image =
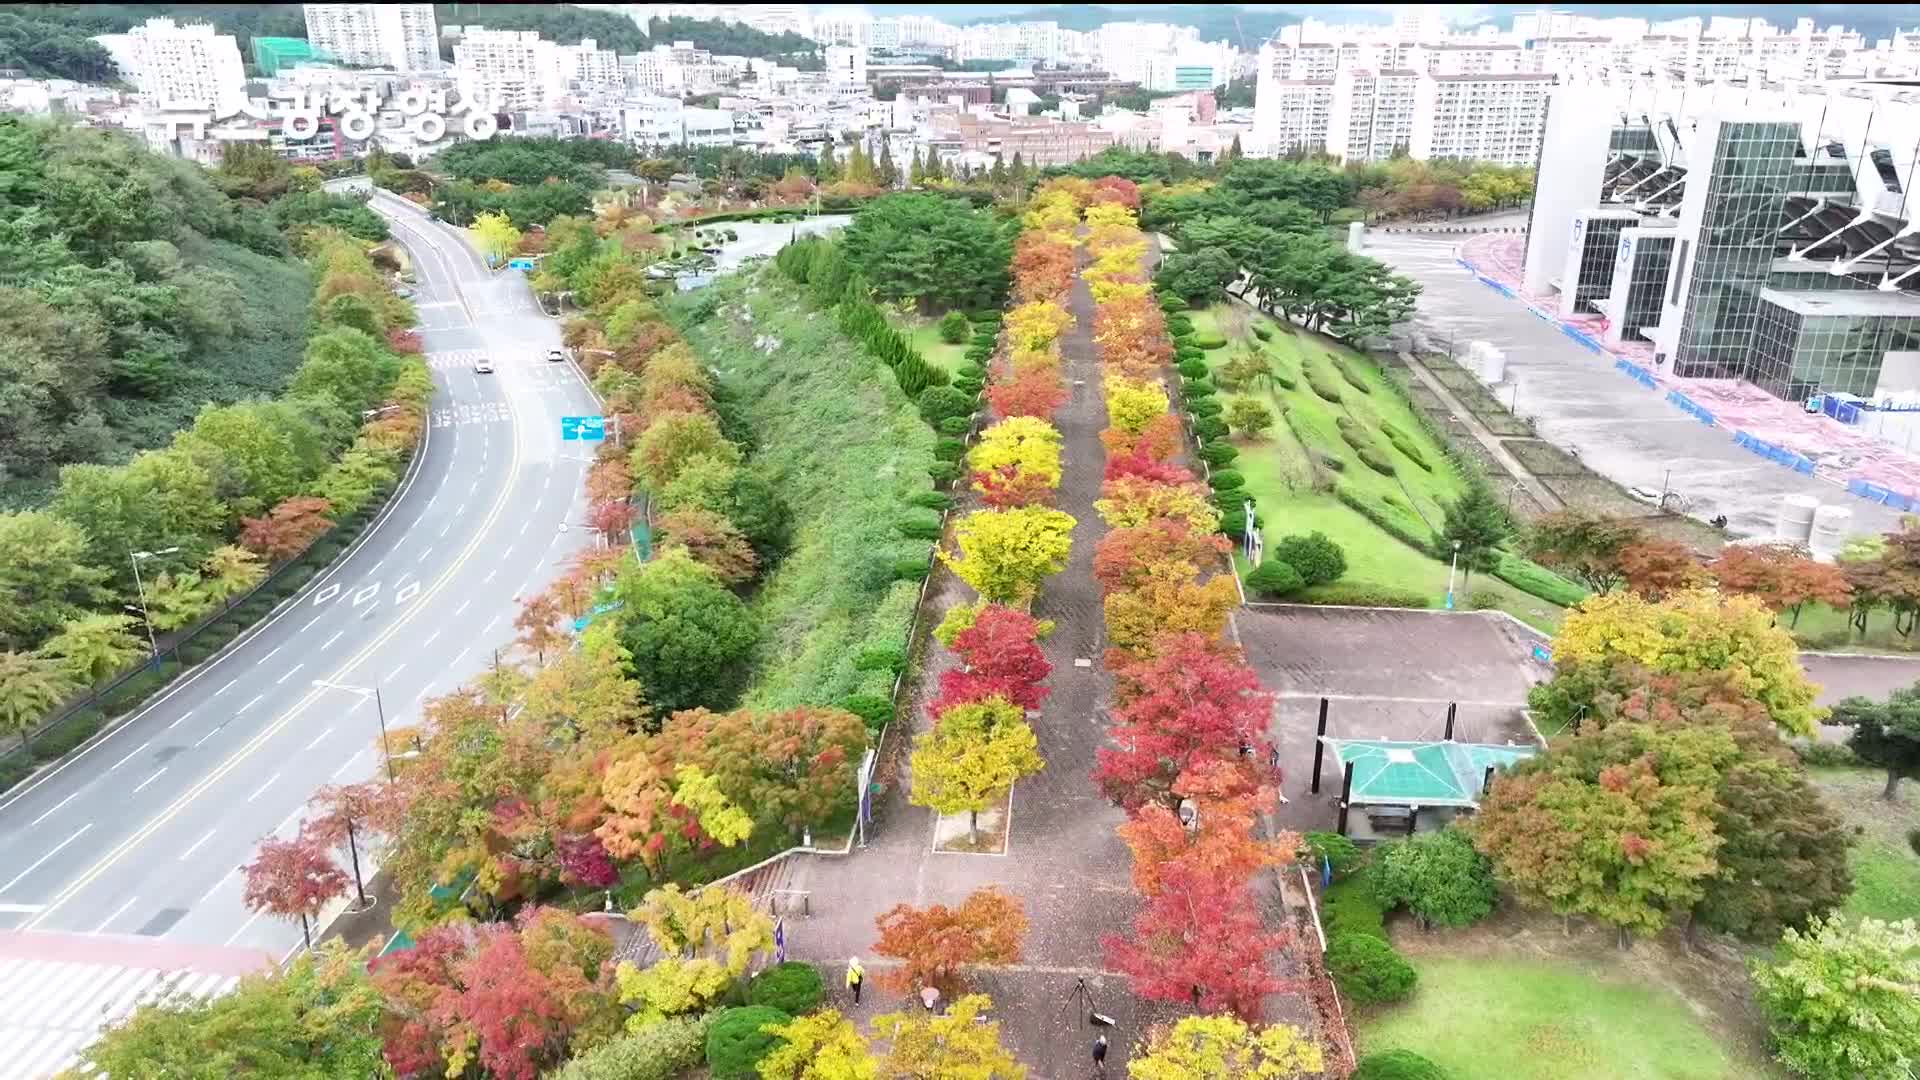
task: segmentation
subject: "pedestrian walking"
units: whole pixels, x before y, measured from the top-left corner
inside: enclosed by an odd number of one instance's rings
[[[1092,1059],[1101,1077],[1105,1075],[1104,1065],[1108,1050],[1108,1037],[1103,1031],[1097,1037],[1092,1047]]]
[[[920,997],[927,1012],[931,1014],[936,1013],[940,997],[940,992],[935,986],[925,986],[920,992]]]
[[[850,958],[845,978],[846,986],[851,992],[853,1003],[857,1006],[861,1000],[861,991],[864,980],[864,969],[859,958],[855,956]]]

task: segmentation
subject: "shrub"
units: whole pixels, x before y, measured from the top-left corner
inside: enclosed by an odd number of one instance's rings
[[[1196,328],[1188,316],[1181,314],[1171,314],[1165,321],[1168,333],[1175,336],[1194,333]]]
[[[1287,595],[1303,587],[1304,583],[1301,574],[1288,563],[1274,559],[1268,559],[1246,576],[1245,585],[1250,591],[1265,597],[1279,597]]]
[[[1247,529],[1246,512],[1242,503],[1236,502],[1231,508],[1223,510],[1218,531],[1223,535],[1238,540],[1245,537]]]
[[[962,344],[969,334],[969,324],[965,314],[958,310],[947,312],[938,325],[938,332],[941,340],[948,344]]]
[[[950,437],[943,437],[935,441],[934,455],[937,459],[943,461],[956,462],[964,456],[966,449],[966,444],[961,439]]]
[[[1261,324],[1256,323],[1251,326],[1251,332],[1257,340],[1264,342],[1269,341],[1272,337],[1272,332],[1271,328]]]
[[[972,415],[952,416],[940,421],[938,428],[941,434],[951,437],[960,437],[965,435],[972,425]]]
[[[955,373],[956,379],[984,379],[986,371],[980,364],[969,362],[961,366]]]
[[[1426,595],[1415,591],[1367,583],[1337,582],[1329,585],[1316,587],[1306,591],[1296,598],[1298,602],[1309,604],[1369,607],[1423,609],[1429,605]]]
[[[907,500],[911,505],[939,511],[944,511],[950,508],[953,503],[952,497],[945,493],[933,491],[916,492]]]
[[[1216,350],[1224,347],[1227,343],[1226,338],[1218,334],[1198,334],[1194,343],[1204,350]]]
[[[817,969],[805,962],[787,961],[761,972],[751,980],[748,989],[748,1000],[751,1005],[771,1007],[795,1017],[810,1012],[820,1003],[824,993],[824,980]]]
[[[993,347],[989,345],[971,345],[964,354],[964,359],[976,365],[988,360],[993,355]]]
[[[942,420],[953,417],[970,415],[974,409],[971,395],[953,386],[932,386],[922,391],[917,401],[920,414],[930,425],[937,426]]]
[[[1389,476],[1395,475],[1396,469],[1392,462],[1381,456],[1375,448],[1370,445],[1364,447],[1356,448],[1356,456],[1366,465],[1382,475]]]
[[[1228,469],[1221,469],[1213,473],[1210,479],[1211,486],[1216,491],[1240,488],[1244,486],[1244,477],[1239,471]]]
[[[1336,354],[1329,353],[1328,358],[1347,383],[1364,394],[1372,394],[1372,387],[1351,366],[1346,359]]]
[[[1408,1050],[1397,1049],[1368,1055],[1361,1059],[1355,1071],[1350,1075],[1349,1080],[1451,1080],[1450,1074],[1427,1058]]]
[[[930,477],[937,486],[952,482],[960,473],[960,466],[956,461],[946,460],[938,460],[928,467],[927,471]]]
[[[1328,967],[1339,990],[1356,1004],[1365,1006],[1399,1001],[1411,994],[1417,981],[1417,972],[1382,938],[1360,933],[1345,933],[1331,938],[1326,956]]]
[[[1385,940],[1385,909],[1378,903],[1365,879],[1365,874],[1354,875],[1327,888],[1323,895],[1321,914],[1324,928],[1330,940],[1336,936],[1345,935],[1373,936]]]
[[[979,379],[957,378],[952,383],[953,388],[966,396],[970,402],[975,399],[984,387],[984,381]]]
[[[104,724],[105,717],[96,711],[86,711],[77,714],[53,730],[39,736],[32,742],[32,754],[35,761],[42,763],[54,760],[66,754],[98,732]]]
[[[1275,545],[1270,557],[1286,562],[1296,569],[1307,586],[1323,585],[1335,581],[1346,572],[1347,566],[1343,549],[1323,533],[1317,531],[1306,535],[1295,534],[1283,537]]]
[[[979,346],[983,345],[991,348],[997,344],[998,337],[997,330],[991,329],[983,329],[974,333],[971,340],[973,345]]]
[[[1347,464],[1345,459],[1333,454],[1311,449],[1309,453],[1312,460],[1317,464],[1333,472],[1343,472]]]
[[[708,1029],[706,1041],[706,1059],[715,1078],[749,1077],[755,1075],[757,1064],[778,1042],[778,1037],[762,1029],[772,1025],[784,1025],[793,1019],[787,1012],[766,1006],[752,1005],[721,1010]]]
[[[1237,448],[1223,444],[1217,444],[1207,448],[1200,456],[1211,466],[1218,468],[1225,467],[1234,461],[1239,455]],[[1214,404],[1217,408],[1217,402],[1201,402],[1195,404],[1196,408],[1190,411],[1198,412],[1197,406],[1201,404]]]
[[[1183,380],[1181,392],[1183,400],[1190,401],[1195,398],[1213,395],[1216,391],[1214,386],[1206,380]]]
[[[1385,906],[1405,906],[1424,927],[1436,925],[1451,928],[1466,927],[1486,917],[1494,908],[1497,892],[1490,863],[1460,830],[1451,828],[1383,844],[1376,850],[1368,877],[1376,899]]]
[[[1176,362],[1185,362],[1191,360],[1205,361],[1204,352],[1196,347],[1189,345],[1177,345],[1174,352],[1174,358]]]
[[[921,581],[927,577],[930,569],[930,559],[917,557],[902,557],[894,562],[894,580]]]
[[[882,695],[861,693],[852,695],[842,700],[840,707],[846,711],[860,717],[869,729],[877,731],[892,717],[893,708],[890,699]]]
[[[1202,416],[1196,420],[1193,426],[1196,433],[1205,439],[1212,440],[1224,437],[1228,431],[1226,423],[1218,416]]]
[[[1316,865],[1324,861],[1337,881],[1343,879],[1360,864],[1362,857],[1361,849],[1352,839],[1335,832],[1315,831],[1304,834],[1305,851]]]
[[[1269,369],[1275,383],[1283,389],[1290,391],[1297,389],[1298,384],[1297,377],[1283,364],[1276,362]]]
[[[1834,766],[1854,766],[1860,763],[1854,750],[1848,744],[1824,742],[1817,740],[1792,743],[1792,749],[1804,765],[1817,767]]]
[[[1566,607],[1575,605],[1587,598],[1588,592],[1579,585],[1562,577],[1556,573],[1526,559],[1501,552],[1493,572],[1493,576],[1529,594],[1556,605]]]
[[[976,327],[991,328],[997,329],[1003,321],[1003,316],[1001,312],[996,310],[988,310],[972,314],[971,319]]]
[[[1421,449],[1407,436],[1391,425],[1383,422],[1380,426],[1381,430],[1393,447],[1425,471],[1433,472],[1433,465],[1429,463]]]
[[[1192,379],[1202,379],[1208,377],[1209,369],[1204,360],[1191,358],[1181,360],[1176,368],[1182,376]]]
[[[914,513],[903,517],[896,522],[896,528],[901,535],[910,539],[935,540],[940,538],[942,531],[942,525],[939,513],[931,509],[921,509]]]
[[[1162,297],[1159,305],[1163,311],[1169,313],[1185,311],[1189,309],[1189,304],[1182,298],[1176,295],[1169,294]]]
[[[624,1034],[575,1056],[551,1075],[552,1080],[669,1080],[698,1066],[703,1058],[709,1029],[715,1014],[664,1018],[629,1034]]]
[[[1217,399],[1212,397],[1203,397],[1185,403],[1187,412],[1196,417],[1212,417],[1221,415],[1223,407]]]
[[[1315,394],[1328,402],[1337,404],[1342,401],[1341,393],[1337,385],[1327,378],[1325,372],[1318,366],[1308,362],[1303,367],[1305,376],[1310,387]]]

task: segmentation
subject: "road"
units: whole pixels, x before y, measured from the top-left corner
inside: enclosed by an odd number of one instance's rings
[[[414,257],[421,329],[437,385],[426,443],[400,493],[354,549],[232,650],[192,674],[111,734],[0,804],[0,928],[156,937],[183,944],[248,946],[285,954],[301,940],[299,925],[247,912],[238,870],[266,835],[293,836],[317,787],[382,776],[375,702],[365,694],[314,685],[316,680],[378,689],[389,728],[416,723],[423,698],[448,691],[491,664],[494,649],[509,645],[517,599],[559,575],[562,561],[595,541],[578,523],[585,517],[583,482],[590,445],[560,441],[559,416],[599,411],[573,366],[543,360],[561,339],[518,273],[490,274],[456,232],[383,192],[373,202]],[[490,376],[472,371],[482,355],[495,365]]]

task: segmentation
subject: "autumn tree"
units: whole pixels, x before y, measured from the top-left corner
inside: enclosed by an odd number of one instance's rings
[[[276,503],[263,518],[241,518],[240,543],[245,547],[275,562],[285,561],[303,552],[333,525],[329,515],[332,508],[329,500],[312,496],[293,496]]]
[[[520,632],[514,643],[535,653],[537,663],[544,665],[546,652],[565,640],[565,633],[558,627],[562,617],[558,601],[551,593],[539,593],[524,599],[512,625]]]
[[[45,511],[0,512],[0,650],[31,649],[63,623],[109,601],[111,593],[105,586],[110,574],[93,563],[95,548],[92,538],[79,524]]]
[[[1319,1046],[1301,1029],[1285,1023],[1253,1028],[1232,1016],[1184,1016],[1171,1027],[1150,1036],[1142,1055],[1127,1063],[1130,1080],[1240,1080],[1245,1077],[1266,1080],[1297,1080],[1320,1075],[1326,1064]]]
[[[1659,932],[1674,914],[1692,909],[1705,896],[1705,883],[1718,867],[1714,857],[1723,842],[1712,824],[1717,773],[1739,757],[1738,749],[1724,728],[1659,731],[1643,725],[1616,724],[1603,729],[1589,729],[1496,777],[1472,823],[1475,846],[1493,860],[1498,876],[1528,902],[1563,915],[1590,915],[1616,926],[1622,934]]]
[[[729,585],[739,585],[751,580],[757,571],[758,558],[747,538],[738,527],[717,513],[699,508],[685,508],[662,515],[656,523],[656,534],[662,545],[684,548],[695,561],[711,569],[722,582]]]
[[[470,228],[481,251],[487,258],[489,265],[501,263],[518,250],[522,235],[505,213],[480,213],[474,219]]]
[[[777,1043],[756,1065],[761,1080],[878,1080],[879,1062],[854,1024],[835,1009],[828,1008],[771,1028]]]
[[[244,903],[249,910],[299,920],[307,948],[311,950],[310,920],[318,915],[327,903],[346,894],[349,880],[333,861],[323,841],[304,833],[292,841],[270,837],[262,841],[254,859],[242,868],[245,880]]]
[[[854,798],[855,771],[869,741],[864,721],[843,709],[819,706],[798,706],[779,710],[738,709],[723,715],[699,708],[673,714],[662,729],[661,737],[678,763],[694,765],[706,772],[729,799],[752,814],[756,822],[778,827],[790,835],[820,824]]]
[[[977,840],[977,816],[1006,796],[1015,782],[1044,768],[1034,734],[1021,707],[999,696],[950,705],[939,715],[931,729],[917,737],[912,751],[910,801],[943,814],[968,813],[970,842]]]
[[[1094,778],[1106,797],[1132,813],[1148,803],[1176,806],[1175,784],[1192,768],[1216,760],[1241,758],[1239,747],[1249,747],[1255,760],[1266,760],[1273,700],[1237,653],[1198,633],[1163,638],[1154,657],[1125,666],[1116,672],[1111,739],[1117,746],[1097,750]]]
[[[1627,587],[1650,601],[1658,601],[1670,594],[1703,585],[1708,578],[1691,550],[1678,542],[1648,537],[1622,548],[1617,557],[1619,572]]]
[[[118,613],[94,613],[80,616],[63,624],[59,632],[41,646],[40,653],[58,660],[67,676],[78,686],[89,686],[101,681],[123,669],[148,651],[148,643],[135,633],[137,620],[129,615]]]
[[[1186,563],[1197,566],[1216,565],[1231,549],[1231,542],[1219,534],[1196,532],[1188,523],[1175,519],[1156,518],[1137,526],[1113,529],[1097,544],[1093,568],[1094,578],[1108,591],[1138,588],[1147,583],[1153,568],[1167,562]]]
[[[643,925],[663,958],[644,970],[623,962],[616,972],[620,1001],[637,1011],[627,1022],[628,1030],[637,1031],[663,1016],[678,1015],[706,1008],[746,972],[756,955],[774,948],[774,921],[746,894],[732,887],[704,888],[688,894],[675,883],[649,891],[629,917]]]
[[[1564,510],[1545,514],[1534,520],[1526,532],[1524,546],[1527,557],[1575,578],[1597,593],[1607,593],[1624,578],[1619,561],[1622,551],[1644,539],[1645,532],[1630,520],[1612,515],[1575,510]]]
[[[1771,961],[1755,961],[1751,968],[1762,1011],[1767,1015],[1778,1059],[1797,1075],[1822,1080],[1909,1076],[1920,1057],[1920,933],[1911,919],[1890,923],[1872,918],[1857,920],[1835,917],[1815,923],[1804,932],[1788,928]]]
[[[1814,704],[1815,690],[1799,663],[1797,647],[1789,634],[1775,625],[1772,614],[1751,597],[1722,595],[1712,590],[1687,590],[1653,603],[1631,592],[1596,595],[1569,612],[1553,642],[1556,660],[1609,663],[1619,658],[1637,663],[1657,674],[1679,674],[1698,670],[1723,669],[1739,672],[1746,692],[1767,707],[1776,724],[1788,734],[1808,735],[1826,711]]]
[[[939,1078],[966,1078],[970,1080],[1025,1080],[1026,1070],[1001,1044],[999,1024],[984,1019],[992,1001],[985,995],[971,994],[956,999],[944,1012],[930,1015],[919,1009],[875,1017],[873,1026],[876,1036],[890,1045],[880,1074],[889,1080],[935,1080]]]
[[[1861,760],[1885,770],[1887,779],[1881,798],[1890,802],[1895,800],[1899,782],[1905,778],[1920,776],[1920,682],[1912,686],[1894,690],[1883,703],[1859,696],[1851,696],[1838,703],[1833,710],[1833,722],[1852,728],[1848,744]]]
[[[372,1077],[386,1075],[378,1032],[384,1005],[364,969],[363,958],[337,940],[291,958],[284,968],[245,976],[230,991],[207,998],[180,992],[149,1001],[108,1028],[80,1054],[83,1067],[105,1077],[162,1076],[196,1080],[272,1076],[326,1078]]]
[[[0,731],[19,735],[25,746],[30,731],[41,718],[62,702],[75,685],[71,675],[57,660],[28,653],[0,652]]]
[[[1211,501],[1204,486],[1194,483],[1167,484],[1136,477],[1121,477],[1103,483],[1102,497],[1093,504],[1104,522],[1113,529],[1142,526],[1157,518],[1182,521],[1197,533],[1212,533],[1218,529],[1221,512]]]
[[[1041,368],[1030,368],[1013,373],[1012,377],[995,381],[986,388],[986,396],[994,411],[1002,417],[1032,417],[1044,419],[1056,412],[1069,399],[1068,389],[1057,371]]]
[[[1154,641],[1161,635],[1195,633],[1214,638],[1224,631],[1229,612],[1238,603],[1239,593],[1231,574],[1218,573],[1202,582],[1199,568],[1190,563],[1162,562],[1143,570],[1138,586],[1109,593],[1103,603],[1108,635],[1113,655],[1140,657],[1151,653]]]
[[[955,635],[950,646],[960,656],[961,665],[940,673],[938,694],[928,709],[936,717],[952,705],[999,696],[1025,710],[1038,710],[1051,690],[1043,684],[1053,669],[1037,642],[1039,624],[1030,614],[998,605],[988,605],[976,614],[970,626]]]
[[[667,855],[704,845],[735,846],[752,835],[753,817],[721,793],[713,778],[695,766],[683,764],[670,770],[638,752],[608,765],[602,780],[602,797],[608,812],[594,834],[613,857],[624,860],[637,859],[656,872]]]
[[[1258,786],[1246,770],[1224,760],[1199,764],[1176,781],[1173,794],[1193,803],[1194,823],[1190,828],[1173,809],[1155,802],[1140,806],[1118,830],[1133,855],[1133,883],[1141,894],[1151,897],[1161,892],[1161,875],[1165,867],[1176,862],[1226,880],[1248,881],[1259,869],[1291,862],[1300,846],[1299,835],[1284,832],[1268,840],[1257,836],[1260,815],[1274,812],[1277,792],[1272,787]]]
[[[1110,935],[1102,940],[1110,965],[1127,975],[1136,994],[1150,999],[1191,1005],[1204,1012],[1230,1011],[1247,1021],[1260,1018],[1262,998],[1280,988],[1281,982],[1270,969],[1268,958],[1288,940],[1284,933],[1268,932],[1246,881],[1232,880],[1177,860],[1162,867],[1159,893],[1149,898],[1136,917],[1131,935]]]
[[[347,846],[358,901],[361,909],[370,905],[365,892],[358,850],[367,832],[382,833],[392,828],[397,820],[398,806],[391,785],[371,781],[348,785],[327,785],[320,788],[309,801],[308,807],[316,813],[303,822],[301,836],[328,847]]]
[[[1791,625],[1795,626],[1804,605],[1810,601],[1841,609],[1850,605],[1852,590],[1843,568],[1814,560],[1796,545],[1728,545],[1707,568],[1724,592],[1753,596],[1774,613],[1792,611]]]
[[[1064,569],[1071,549],[1071,533],[1076,521],[1069,514],[1048,508],[1028,506],[1014,509],[977,511],[961,518],[955,530],[958,556],[943,549],[938,555],[957,575],[989,601],[1024,607],[1029,604],[1043,579]]]
[[[873,952],[900,961],[900,966],[883,974],[883,983],[903,992],[931,985],[950,995],[960,988],[959,972],[962,967],[1017,964],[1029,924],[1020,900],[991,886],[974,891],[957,907],[934,904],[920,910],[905,904],[897,905],[875,919],[879,935]]]

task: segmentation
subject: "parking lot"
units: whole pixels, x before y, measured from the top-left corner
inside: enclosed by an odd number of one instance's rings
[[[1833,484],[1797,474],[1735,446],[1727,430],[1706,427],[1614,369],[1611,360],[1586,351],[1566,338],[1556,326],[1533,315],[1520,301],[1502,297],[1454,261],[1461,235],[1409,232],[1369,232],[1365,252],[1423,285],[1412,329],[1417,344],[1444,354],[1450,344],[1463,355],[1470,342],[1484,340],[1505,351],[1508,375],[1497,392],[1500,401],[1516,400],[1518,413],[1534,420],[1540,436],[1572,452],[1603,477],[1627,487],[1678,490],[1688,501],[1691,515],[1705,520],[1724,513],[1732,536],[1770,536],[1782,497],[1797,492],[1850,509],[1855,533],[1896,529],[1898,512],[1850,496]]]

